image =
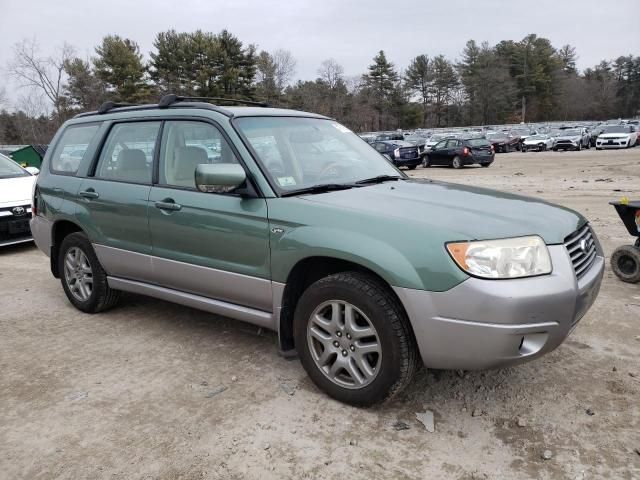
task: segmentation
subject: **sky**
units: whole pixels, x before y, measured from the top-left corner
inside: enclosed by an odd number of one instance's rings
[[[556,48],[569,43],[578,49],[578,69],[590,67],[602,60],[628,54],[640,55],[640,3],[636,0],[405,0],[401,1],[357,0],[182,0],[176,1],[146,0],[0,0],[0,90],[4,86],[10,101],[19,95],[19,89],[6,74],[7,63],[12,59],[12,46],[26,37],[35,37],[45,54],[66,42],[74,46],[79,57],[89,58],[104,35],[115,34],[135,40],[147,58],[152,47],[155,34],[163,30],[192,31],[199,29],[216,33],[226,28],[243,42],[256,44],[259,49],[270,51],[281,48],[291,51],[297,61],[296,78],[314,79],[320,63],[327,58],[334,58],[344,67],[347,77],[363,73],[377,52],[382,49],[397,68],[405,69],[416,54],[443,55],[452,60],[458,58],[468,39],[494,44],[504,39],[520,40],[530,32],[549,39]]]

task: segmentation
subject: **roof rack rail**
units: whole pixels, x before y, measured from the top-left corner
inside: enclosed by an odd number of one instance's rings
[[[108,101],[101,104],[97,111],[98,114],[103,114],[108,113],[111,109],[122,107],[136,106],[139,104],[129,103],[121,103],[110,101]]]
[[[186,96],[179,96],[175,94],[167,94],[161,98],[158,104],[158,108],[167,108],[174,103],[183,102],[203,101],[210,102],[227,102],[239,104],[263,107],[269,107],[269,104],[265,102],[261,102],[221,97],[208,97]]]

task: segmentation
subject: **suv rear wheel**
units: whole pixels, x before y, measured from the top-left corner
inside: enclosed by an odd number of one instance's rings
[[[319,388],[337,400],[357,406],[367,406],[386,400],[400,391],[408,384],[419,365],[415,340],[404,311],[389,291],[374,277],[358,272],[343,272],[326,277],[309,286],[300,299],[296,308],[294,322],[295,343],[303,366],[310,377]]]
[[[96,313],[112,307],[118,302],[119,292],[110,288],[107,281],[107,276],[100,263],[88,239],[84,233],[76,232],[65,237],[60,246],[58,260],[58,268],[63,288],[70,302],[81,311],[89,313]]]

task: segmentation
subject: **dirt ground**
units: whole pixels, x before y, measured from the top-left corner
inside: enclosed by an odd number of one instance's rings
[[[127,295],[119,307],[103,315],[84,315],[69,305],[57,280],[49,274],[48,259],[31,245],[0,250],[0,478],[5,479],[193,479],[350,478],[557,479],[640,478],[640,285],[623,284],[614,277],[608,265],[600,297],[564,345],[540,360],[513,368],[483,372],[423,371],[398,399],[373,409],[354,409],[327,398],[310,382],[298,361],[278,356],[275,335],[242,323],[144,297]],[[631,240],[609,202],[623,196],[640,197],[640,147],[626,151],[502,154],[489,169],[420,168],[411,175],[495,188],[543,198],[581,211],[590,219],[609,257],[614,248]],[[429,434],[415,416],[429,408],[435,415],[435,432]],[[541,458],[546,449],[552,458]]]

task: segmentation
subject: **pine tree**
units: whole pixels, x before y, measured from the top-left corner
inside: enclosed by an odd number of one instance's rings
[[[427,121],[428,109],[430,101],[430,95],[433,79],[432,63],[427,55],[417,55],[411,62],[405,73],[405,81],[408,88],[414,93],[420,96],[422,107],[422,124],[426,127]]]
[[[93,60],[96,76],[107,85],[108,92],[114,96],[116,100],[127,102],[137,102],[143,100],[149,95],[144,81],[145,69],[139,47],[135,41],[121,38],[117,35],[110,35],[103,38],[101,43],[96,49],[97,56]]]

